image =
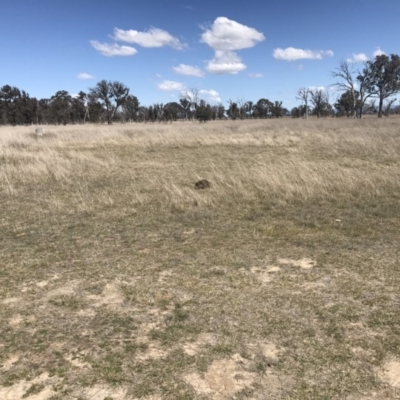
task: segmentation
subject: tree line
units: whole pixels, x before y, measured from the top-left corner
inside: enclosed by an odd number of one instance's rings
[[[82,91],[73,97],[65,90],[58,91],[49,99],[37,99],[20,89],[7,85],[0,88],[0,125],[52,124],[67,124],[129,122],[170,122],[180,120],[197,120],[203,122],[219,119],[278,118],[286,116],[297,118],[312,115],[319,117],[334,116],[361,117],[366,113],[375,113],[380,117],[389,114],[396,99],[392,97],[400,91],[400,59],[398,55],[377,55],[375,60],[366,62],[363,69],[355,71],[350,63],[342,60],[339,65],[330,75],[337,80],[332,86],[342,93],[335,103],[331,104],[328,91],[321,89],[300,88],[297,93],[297,98],[303,105],[294,108],[290,111],[284,108],[281,101],[271,101],[263,97],[256,102],[240,99],[236,101],[229,100],[226,108],[223,104],[211,105],[201,98],[198,89],[192,89],[182,92],[179,102],[159,103],[148,106],[141,106],[138,98],[130,93],[130,89],[121,82],[101,80],[86,93]]]
[[[361,118],[366,113],[376,113],[380,119],[383,115],[388,116],[393,109],[393,105],[397,99],[393,97],[400,91],[400,57],[394,54],[388,55],[383,54],[375,57],[375,60],[365,62],[363,70],[356,70],[352,68],[352,64],[344,60],[340,61],[339,66],[330,74],[336,81],[332,86],[342,93],[334,105],[336,116],[356,117]],[[308,104],[310,102],[314,106],[313,113],[318,117],[331,113],[331,106],[329,103],[329,96],[327,91],[320,89],[312,90],[303,87],[299,89],[297,99],[301,100],[302,106],[292,111],[292,115],[296,114],[308,117],[309,113]],[[397,107],[396,112],[400,112],[399,107]]]
[[[278,118],[289,114],[280,101],[273,102],[263,98],[256,102],[240,100],[236,101],[230,100],[227,109],[221,104],[211,105],[201,98],[198,89],[190,89],[182,93],[179,102],[161,103],[156,103],[149,106],[141,106],[137,97],[130,94],[129,88],[121,82],[101,80],[86,93],[82,91],[75,96],[71,96],[66,90],[57,91],[50,99],[40,99],[32,98],[24,91],[6,84],[0,88],[0,124],[4,125],[39,124],[82,124],[87,122],[96,123],[131,122],[171,122],[179,120],[197,120],[201,122],[219,119],[269,118],[273,117]]]

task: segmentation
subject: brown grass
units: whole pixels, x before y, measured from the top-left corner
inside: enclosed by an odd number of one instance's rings
[[[400,396],[400,311],[399,307],[400,179],[400,121],[396,118],[366,120],[270,120],[262,121],[99,126],[47,127],[45,138],[34,138],[34,127],[0,128],[0,248],[0,399],[135,399],[247,399],[394,399]],[[196,190],[195,182],[206,178],[212,185],[204,190]]]

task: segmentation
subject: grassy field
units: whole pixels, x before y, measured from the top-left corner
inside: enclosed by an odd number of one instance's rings
[[[175,124],[47,127],[46,137],[34,138],[34,127],[0,127],[0,399],[5,400],[218,399],[400,399],[400,118],[381,119],[226,121],[203,124],[184,122]],[[196,191],[194,184],[200,179],[209,179],[211,188]]]

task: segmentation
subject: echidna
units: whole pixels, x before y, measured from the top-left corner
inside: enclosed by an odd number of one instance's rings
[[[211,186],[210,182],[206,179],[202,179],[195,183],[195,189],[205,189],[210,187]]]

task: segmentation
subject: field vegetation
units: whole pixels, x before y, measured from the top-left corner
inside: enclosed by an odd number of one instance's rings
[[[395,118],[223,121],[199,123],[48,126],[43,137],[34,136],[35,127],[0,127],[0,398],[38,400],[85,399],[399,399],[400,387],[400,119]],[[211,187],[196,191],[195,182],[207,178]]]

